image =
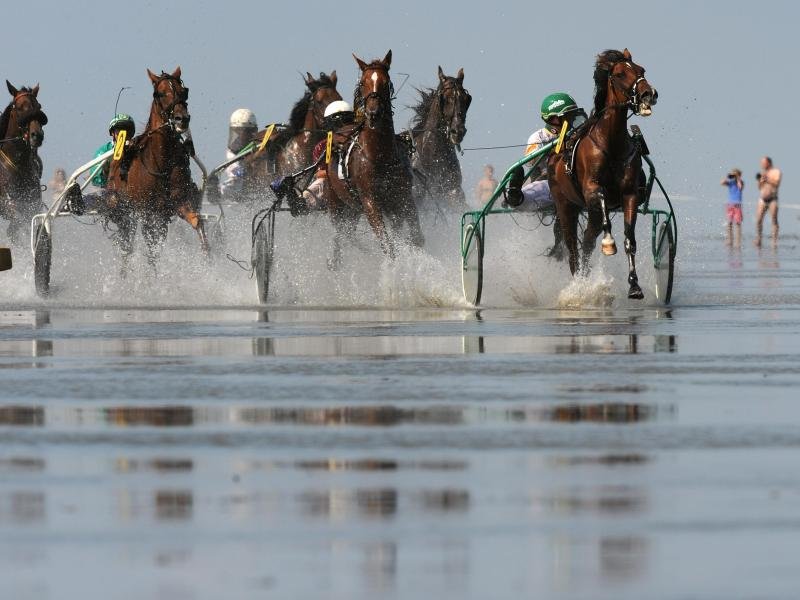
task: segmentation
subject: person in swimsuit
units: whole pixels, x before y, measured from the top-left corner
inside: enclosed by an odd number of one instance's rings
[[[475,197],[478,203],[478,206],[482,208],[491,197],[498,184],[498,182],[494,176],[494,168],[491,164],[484,165],[484,174],[482,179],[478,183],[475,190]]]
[[[772,221],[772,237],[773,245],[777,244],[779,227],[778,220],[778,192],[782,177],[782,171],[774,166],[771,157],[766,156],[761,159],[761,171],[757,176],[759,195],[756,218],[756,234],[755,245],[761,248],[762,230],[762,224],[765,213],[769,211]]]

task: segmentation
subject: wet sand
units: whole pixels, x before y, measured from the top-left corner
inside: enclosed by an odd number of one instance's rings
[[[617,301],[610,308],[560,309],[551,302],[536,306],[365,307],[112,305],[65,290],[66,300],[4,299],[0,305],[0,594],[4,598],[521,598],[790,598],[800,589],[800,476],[797,469],[800,372],[800,259],[791,234],[776,249],[731,251],[699,233],[684,248],[673,307]]]

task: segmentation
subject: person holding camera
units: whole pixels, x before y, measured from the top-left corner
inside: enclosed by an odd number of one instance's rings
[[[774,166],[771,157],[766,156],[761,159],[761,170],[756,176],[759,189],[759,198],[756,217],[756,234],[755,245],[760,248],[762,236],[762,224],[765,213],[769,211],[772,221],[772,235],[773,245],[777,244],[779,226],[778,221],[778,191],[782,177],[782,171]]]
[[[730,246],[734,244],[734,225],[736,230],[735,241],[735,245],[740,247],[741,241],[742,207],[742,192],[744,185],[742,177],[742,172],[738,169],[732,169],[720,183],[728,188],[727,215],[727,245]]]

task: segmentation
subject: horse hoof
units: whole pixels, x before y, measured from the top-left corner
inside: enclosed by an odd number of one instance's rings
[[[645,297],[641,288],[638,284],[634,284],[630,286],[628,297],[630,299],[642,300]]]
[[[613,239],[609,241],[603,240],[601,245],[602,253],[607,256],[612,256],[617,253],[617,249],[616,244]]]

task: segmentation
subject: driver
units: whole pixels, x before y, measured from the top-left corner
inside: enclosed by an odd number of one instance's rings
[[[546,126],[531,134],[525,152],[526,156],[540,147],[554,140],[560,133],[564,120],[568,122],[568,130],[573,130],[582,125],[587,119],[585,111],[577,106],[576,102],[569,94],[558,92],[547,96],[542,100],[540,114]],[[554,202],[550,194],[549,184],[547,176],[547,159],[541,159],[530,176],[531,181],[524,183],[524,171],[522,165],[514,170],[507,188],[506,205],[521,211],[538,211],[553,207]]]
[[[319,160],[326,149],[327,137],[321,140],[314,148],[312,154],[313,165],[318,166],[312,181],[299,198],[294,187],[295,175],[288,175],[273,182],[270,186],[279,199],[286,198],[293,215],[304,214],[312,210],[323,210],[327,207],[324,196],[327,177],[327,165]],[[324,114],[323,129],[335,132],[343,127],[353,125],[355,116],[352,106],[345,101],[339,100],[330,103],[326,108]]]
[[[232,113],[229,120],[229,134],[226,152],[226,160],[233,158],[252,141],[258,130],[257,120],[255,114],[247,108],[239,108]],[[237,195],[242,192],[244,173],[244,166],[241,160],[230,165],[225,169],[223,177],[220,182],[220,191],[223,196]]]
[[[90,194],[82,195],[80,185],[75,181],[67,192],[66,210],[81,216],[86,210],[97,210],[103,208],[110,165],[110,160],[106,160],[99,168],[94,167],[91,183],[99,191]],[[98,148],[95,153],[96,158],[108,152],[114,148],[120,132],[125,131],[126,135],[125,148],[129,147],[135,134],[135,124],[133,119],[129,114],[119,113],[109,122],[109,133],[111,140]],[[125,152],[121,160],[120,169],[120,177],[124,180],[126,179],[132,157],[131,153]]]

